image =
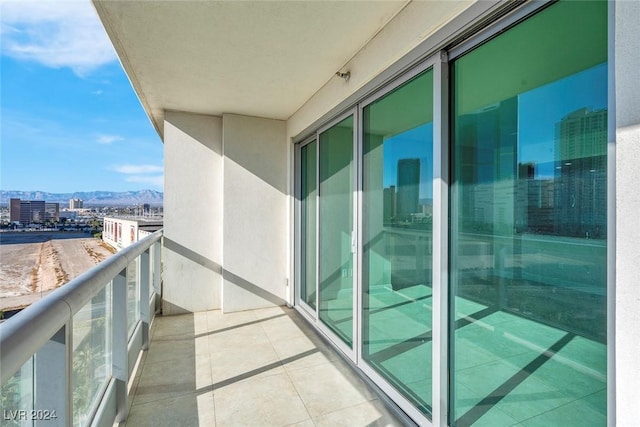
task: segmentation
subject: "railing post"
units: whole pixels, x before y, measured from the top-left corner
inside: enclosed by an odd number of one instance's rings
[[[156,300],[156,311],[159,306],[162,297],[161,286],[161,273],[162,269],[161,265],[162,257],[162,246],[161,242],[157,242],[153,244],[153,271],[152,275],[153,285],[154,290],[157,295]]]
[[[140,281],[139,285],[140,295],[140,315],[142,339],[142,344],[141,346],[142,350],[148,350],[149,340],[150,310],[149,311],[150,300],[150,286],[151,282],[150,269],[150,250],[146,249],[140,256],[140,275],[139,277]]]
[[[128,314],[127,303],[127,284],[126,275],[127,271],[125,267],[119,274],[115,276],[112,282],[112,293],[113,297],[112,312],[112,347],[113,351],[112,358],[112,374],[115,381],[116,397],[116,422],[122,422],[126,420],[128,412],[128,335],[127,318]]]
[[[29,414],[29,419],[35,420],[34,425],[55,425],[71,427],[73,423],[72,403],[73,399],[72,370],[72,319],[48,340],[35,355],[34,398],[33,412]]]

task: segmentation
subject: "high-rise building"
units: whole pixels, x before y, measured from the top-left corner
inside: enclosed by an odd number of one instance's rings
[[[48,220],[58,221],[60,217],[59,213],[60,211],[59,207],[59,203],[47,202],[45,202],[45,220],[50,221]]]
[[[585,158],[606,155],[607,129],[607,110],[592,110],[588,108],[581,108],[565,116],[561,121],[556,124],[555,153],[556,160]]]
[[[69,202],[69,209],[73,210],[75,209],[79,209],[83,208],[83,200],[78,198],[74,198],[76,199],[70,199]]]
[[[396,186],[392,186],[383,189],[383,223],[388,223],[396,221]]]
[[[41,222],[45,220],[45,200],[35,200],[33,201],[21,201],[21,222],[24,223],[37,222]]]
[[[555,214],[556,234],[574,237],[603,237],[606,231],[607,175],[607,111],[583,108],[569,114],[556,124],[555,153]]]
[[[12,198],[11,197],[9,206],[10,214],[10,221],[13,222],[20,221],[21,203],[20,199],[18,198]]]
[[[419,193],[420,171],[420,159],[414,158],[398,159],[397,174],[396,212],[399,220],[408,220],[412,214],[420,212],[419,207]]]
[[[30,201],[17,198],[12,198],[10,201],[10,221],[18,221],[23,224],[28,224],[34,222],[42,222],[51,220],[58,221],[59,219],[59,203],[47,202],[40,200],[34,200]]]

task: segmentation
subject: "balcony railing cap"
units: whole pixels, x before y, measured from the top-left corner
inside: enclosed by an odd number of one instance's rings
[[[127,266],[155,243],[162,238],[163,230],[159,230],[126,248],[77,277],[40,300],[36,302],[0,325],[0,384],[4,384],[9,378],[59,330],[71,321],[72,317],[119,274],[123,274]]]

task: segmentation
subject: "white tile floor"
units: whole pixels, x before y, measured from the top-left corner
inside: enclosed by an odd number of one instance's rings
[[[128,426],[348,426],[401,426],[401,422],[390,413],[365,384],[334,351],[325,344],[293,309],[273,308],[222,315],[219,311],[156,318],[149,351],[143,356],[141,373],[134,383],[134,398],[127,422]]]

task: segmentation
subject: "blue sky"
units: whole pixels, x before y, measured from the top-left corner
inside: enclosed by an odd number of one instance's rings
[[[89,1],[56,2],[52,1],[25,2],[1,0],[0,125],[0,190],[63,192],[102,190],[119,191],[150,189],[162,191],[163,173],[163,145],[141,106]]]
[[[518,95],[518,163],[536,163],[536,179],[547,179],[555,177],[555,126],[567,115],[581,108],[596,110],[607,109],[607,85],[602,83],[607,81],[607,64],[604,63],[536,88]],[[429,123],[388,138],[384,143],[384,172],[383,183],[385,188],[397,184],[397,161],[406,158],[417,158],[421,159],[420,182],[420,199],[432,198],[432,169],[433,125]]]

